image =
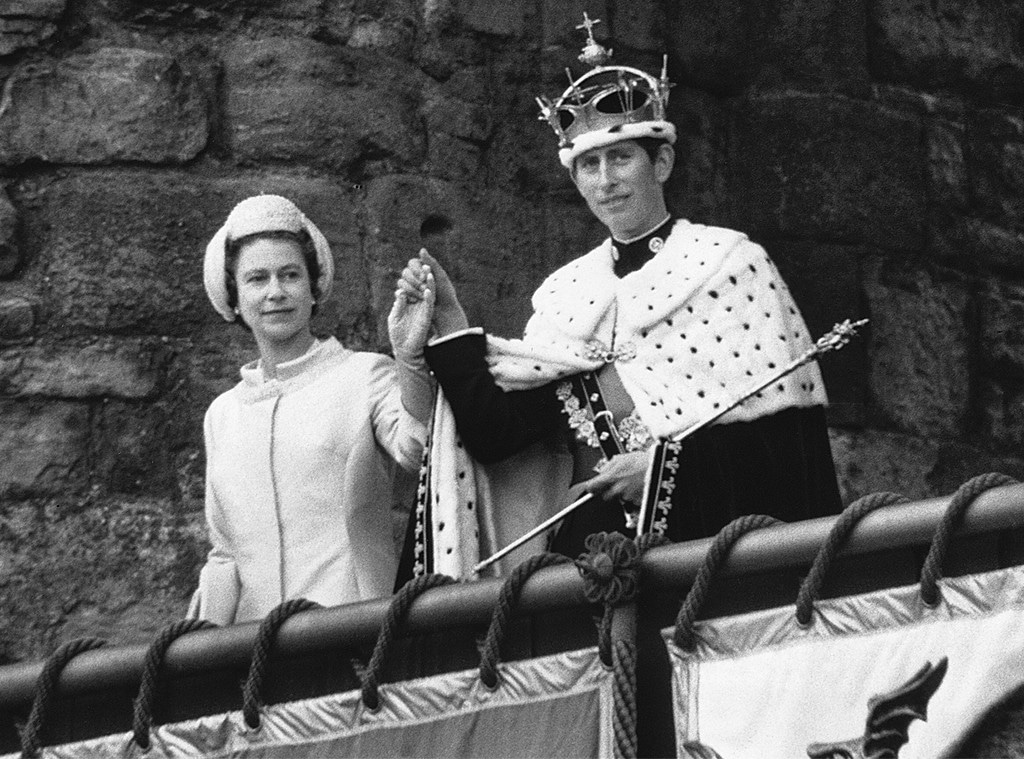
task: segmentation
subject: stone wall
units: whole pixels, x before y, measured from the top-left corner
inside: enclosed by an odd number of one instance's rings
[[[183,612],[204,553],[201,417],[209,401],[235,381],[237,366],[254,354],[247,332],[224,324],[207,304],[200,283],[202,247],[237,200],[263,190],[291,196],[320,225],[338,256],[336,292],[318,315],[316,327],[358,348],[386,350],[385,319],[397,268],[425,242],[449,264],[473,320],[498,333],[514,336],[523,326],[529,294],[545,273],[603,238],[555,159],[552,134],[535,119],[534,95],[560,92],[582,40],[575,28],[586,8],[620,61],[655,70],[666,52],[674,87],[670,115],[680,127],[679,160],[668,191],[674,209],[692,220],[741,228],[773,254],[816,333],[849,316],[873,319],[865,339],[825,360],[834,449],[846,500],[877,490],[898,490],[914,498],[950,491],[968,476],[988,470],[1024,474],[1024,10],[1017,0],[864,0],[720,0],[704,3],[638,0],[12,0],[0,11],[0,662],[39,658],[60,641],[85,634],[138,643]]]

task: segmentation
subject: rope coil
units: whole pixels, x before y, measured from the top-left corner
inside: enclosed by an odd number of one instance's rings
[[[138,693],[133,702],[133,740],[144,751],[149,749],[154,707],[158,685],[158,675],[161,668],[167,651],[173,642],[183,635],[196,630],[217,628],[215,624],[203,619],[183,619],[172,623],[163,628],[147,650]]]
[[[613,670],[613,731],[615,739],[615,755],[620,759],[636,759],[638,746],[637,731],[637,701],[636,697],[637,675],[637,649],[635,641],[616,640],[612,648]]]
[[[952,536],[961,523],[970,505],[984,492],[990,489],[1018,482],[1013,477],[999,473],[987,473],[975,477],[962,484],[954,494],[949,505],[940,522],[923,565],[920,581],[920,595],[926,606],[933,607],[939,603],[942,596],[937,582],[942,578],[942,569]]]
[[[512,618],[523,587],[533,574],[543,568],[571,562],[567,556],[553,553],[541,553],[530,557],[515,567],[503,584],[485,637],[481,649],[481,658],[479,666],[480,679],[488,689],[496,689],[498,682],[498,666],[500,662],[500,652],[505,640],[508,626]]]
[[[632,600],[639,592],[640,559],[649,548],[670,542],[666,537],[650,533],[641,534],[632,540],[616,532],[611,533],[599,532],[586,537],[584,544],[588,552],[580,555],[575,564],[584,582],[584,596],[592,603],[603,605],[602,615],[597,622],[599,655],[602,661],[608,667],[614,666],[611,639],[611,626],[614,607]]]
[[[270,653],[280,627],[290,617],[301,612],[320,607],[318,603],[302,598],[286,600],[269,612],[261,622],[254,646],[248,674],[243,686],[243,706],[242,710],[246,726],[253,730],[259,729],[261,724],[260,711],[264,705],[262,694],[266,669],[269,662]]]
[[[879,492],[864,496],[852,503],[840,514],[815,558],[808,574],[800,586],[796,604],[796,617],[799,625],[808,626],[811,622],[815,604],[833,560],[844,545],[856,526],[865,515],[877,509],[910,501],[905,496],[891,492]]]
[[[691,650],[695,644],[694,625],[700,611],[706,602],[711,583],[720,566],[725,560],[734,544],[744,535],[750,532],[783,523],[772,516],[754,514],[739,517],[723,527],[715,537],[677,616],[673,642],[684,650]]]
[[[107,641],[97,638],[86,637],[73,640],[62,644],[48,657],[36,681],[36,691],[29,717],[21,732],[22,758],[27,759],[34,759],[39,756],[42,745],[42,735],[45,729],[51,702],[56,692],[61,674],[69,662],[80,654],[105,646]]]
[[[405,584],[395,595],[382,622],[382,626],[364,675],[361,691],[361,698],[364,706],[375,712],[380,706],[379,687],[381,675],[387,654],[395,638],[399,636],[402,625],[412,604],[419,595],[432,588],[453,584],[457,582],[454,578],[441,574],[425,574],[414,578]]]

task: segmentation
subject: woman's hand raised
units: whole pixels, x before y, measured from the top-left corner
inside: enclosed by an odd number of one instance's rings
[[[419,256],[410,260],[397,281],[396,297],[401,296],[413,303],[417,303],[424,299],[427,292],[433,293],[434,300],[432,322],[436,335],[440,337],[469,327],[468,320],[457,296],[454,286],[444,269],[425,248],[420,250]]]
[[[418,259],[412,259],[398,280],[394,303],[388,318],[389,336],[396,359],[405,363],[418,364],[422,361],[423,350],[429,337],[434,316],[435,296],[434,290],[427,283],[426,272],[422,266],[411,268]]]

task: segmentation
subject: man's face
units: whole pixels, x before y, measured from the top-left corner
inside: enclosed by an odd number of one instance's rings
[[[576,158],[573,168],[573,179],[579,191],[596,217],[620,240],[627,240],[645,233],[662,221],[667,213],[664,200],[663,185],[671,171],[674,155],[672,148],[666,143],[660,146],[654,162],[635,140],[625,140],[585,152]]]

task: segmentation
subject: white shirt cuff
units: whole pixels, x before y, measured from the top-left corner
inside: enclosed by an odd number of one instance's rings
[[[469,327],[464,329],[456,331],[444,336],[432,339],[428,342],[428,346],[434,346],[445,342],[455,338],[470,334],[484,334],[484,331],[482,327]]]

